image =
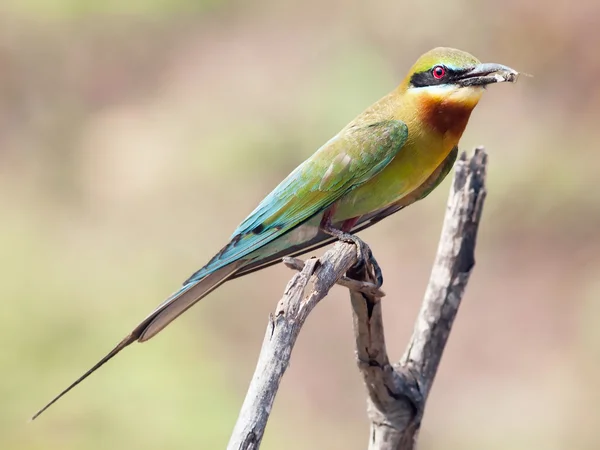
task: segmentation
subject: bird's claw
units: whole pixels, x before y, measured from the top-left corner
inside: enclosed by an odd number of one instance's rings
[[[374,282],[378,289],[382,287],[383,281],[383,276],[382,271],[369,246],[363,241],[359,239],[361,245],[357,244],[358,259],[356,265],[359,268],[367,263],[366,265],[366,269],[369,274],[369,276]]]
[[[383,285],[383,276],[382,271],[369,246],[362,240],[353,234],[340,232],[337,237],[342,241],[352,243],[356,246],[357,252],[357,263],[350,269],[354,272],[359,272],[366,270],[370,277],[374,282],[378,289]]]

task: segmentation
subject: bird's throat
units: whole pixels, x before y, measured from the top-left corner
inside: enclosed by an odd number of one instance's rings
[[[435,132],[446,136],[450,136],[459,139],[465,129],[471,114],[477,102],[435,101],[429,98],[423,98],[420,104],[420,118],[423,124],[430,128]]]
[[[402,110],[415,111],[415,121],[430,131],[450,139],[459,139],[465,128],[472,112],[484,93],[484,89],[480,87],[460,87],[451,85],[449,86],[436,86],[418,89],[409,89],[405,95],[405,102],[411,104],[407,109],[405,104]]]

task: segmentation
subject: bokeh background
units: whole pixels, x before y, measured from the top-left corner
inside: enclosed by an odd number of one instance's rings
[[[226,445],[257,359],[267,319],[291,273],[280,266],[227,284],[146,345],[133,345],[35,422],[26,423],[33,412],[95,362],[183,280],[217,251],[240,221],[277,182],[357,114],[395,86],[419,54],[437,45],[454,46],[534,75],[514,85],[492,86],[475,112],[461,143],[464,150],[485,143],[490,155],[489,188],[477,251],[477,263],[428,404],[421,436],[421,449],[595,449],[600,447],[600,135],[600,3],[594,0],[522,1],[422,0],[418,2],[313,0],[296,1],[156,0],[1,0],[0,19],[0,449],[218,449]],[[262,447],[266,449],[365,449],[368,431],[364,389],[354,361],[350,307],[345,290],[339,288],[316,309],[302,333],[282,385]],[[435,254],[448,188],[448,180],[427,199],[362,233],[384,267],[386,332],[391,356],[399,359],[408,340]]]

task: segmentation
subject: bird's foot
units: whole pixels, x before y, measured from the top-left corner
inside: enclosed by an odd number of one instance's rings
[[[369,273],[370,277],[375,281],[377,288],[381,287],[383,283],[383,278],[382,271],[369,246],[362,240],[355,235],[330,227],[322,229],[327,233],[337,238],[338,240],[354,244],[357,249],[357,263],[352,267],[352,271],[360,272],[364,270],[366,265],[366,269]]]

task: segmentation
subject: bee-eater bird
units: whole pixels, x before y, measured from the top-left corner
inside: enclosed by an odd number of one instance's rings
[[[226,281],[278,263],[285,256],[298,255],[326,245],[337,239],[355,241],[360,256],[365,256],[365,245],[353,235],[429,194],[445,177],[456,160],[459,142],[472,111],[480,100],[487,85],[499,82],[516,82],[519,73],[506,66],[481,62],[469,53],[450,48],[435,48],[421,56],[398,87],[364,111],[285,178],[235,230],[229,242],[203,267],[186,280],[182,287],[165,300],[107,355],[36,414],[34,419],[75,386],[131,343],[148,341],[185,311]]]

